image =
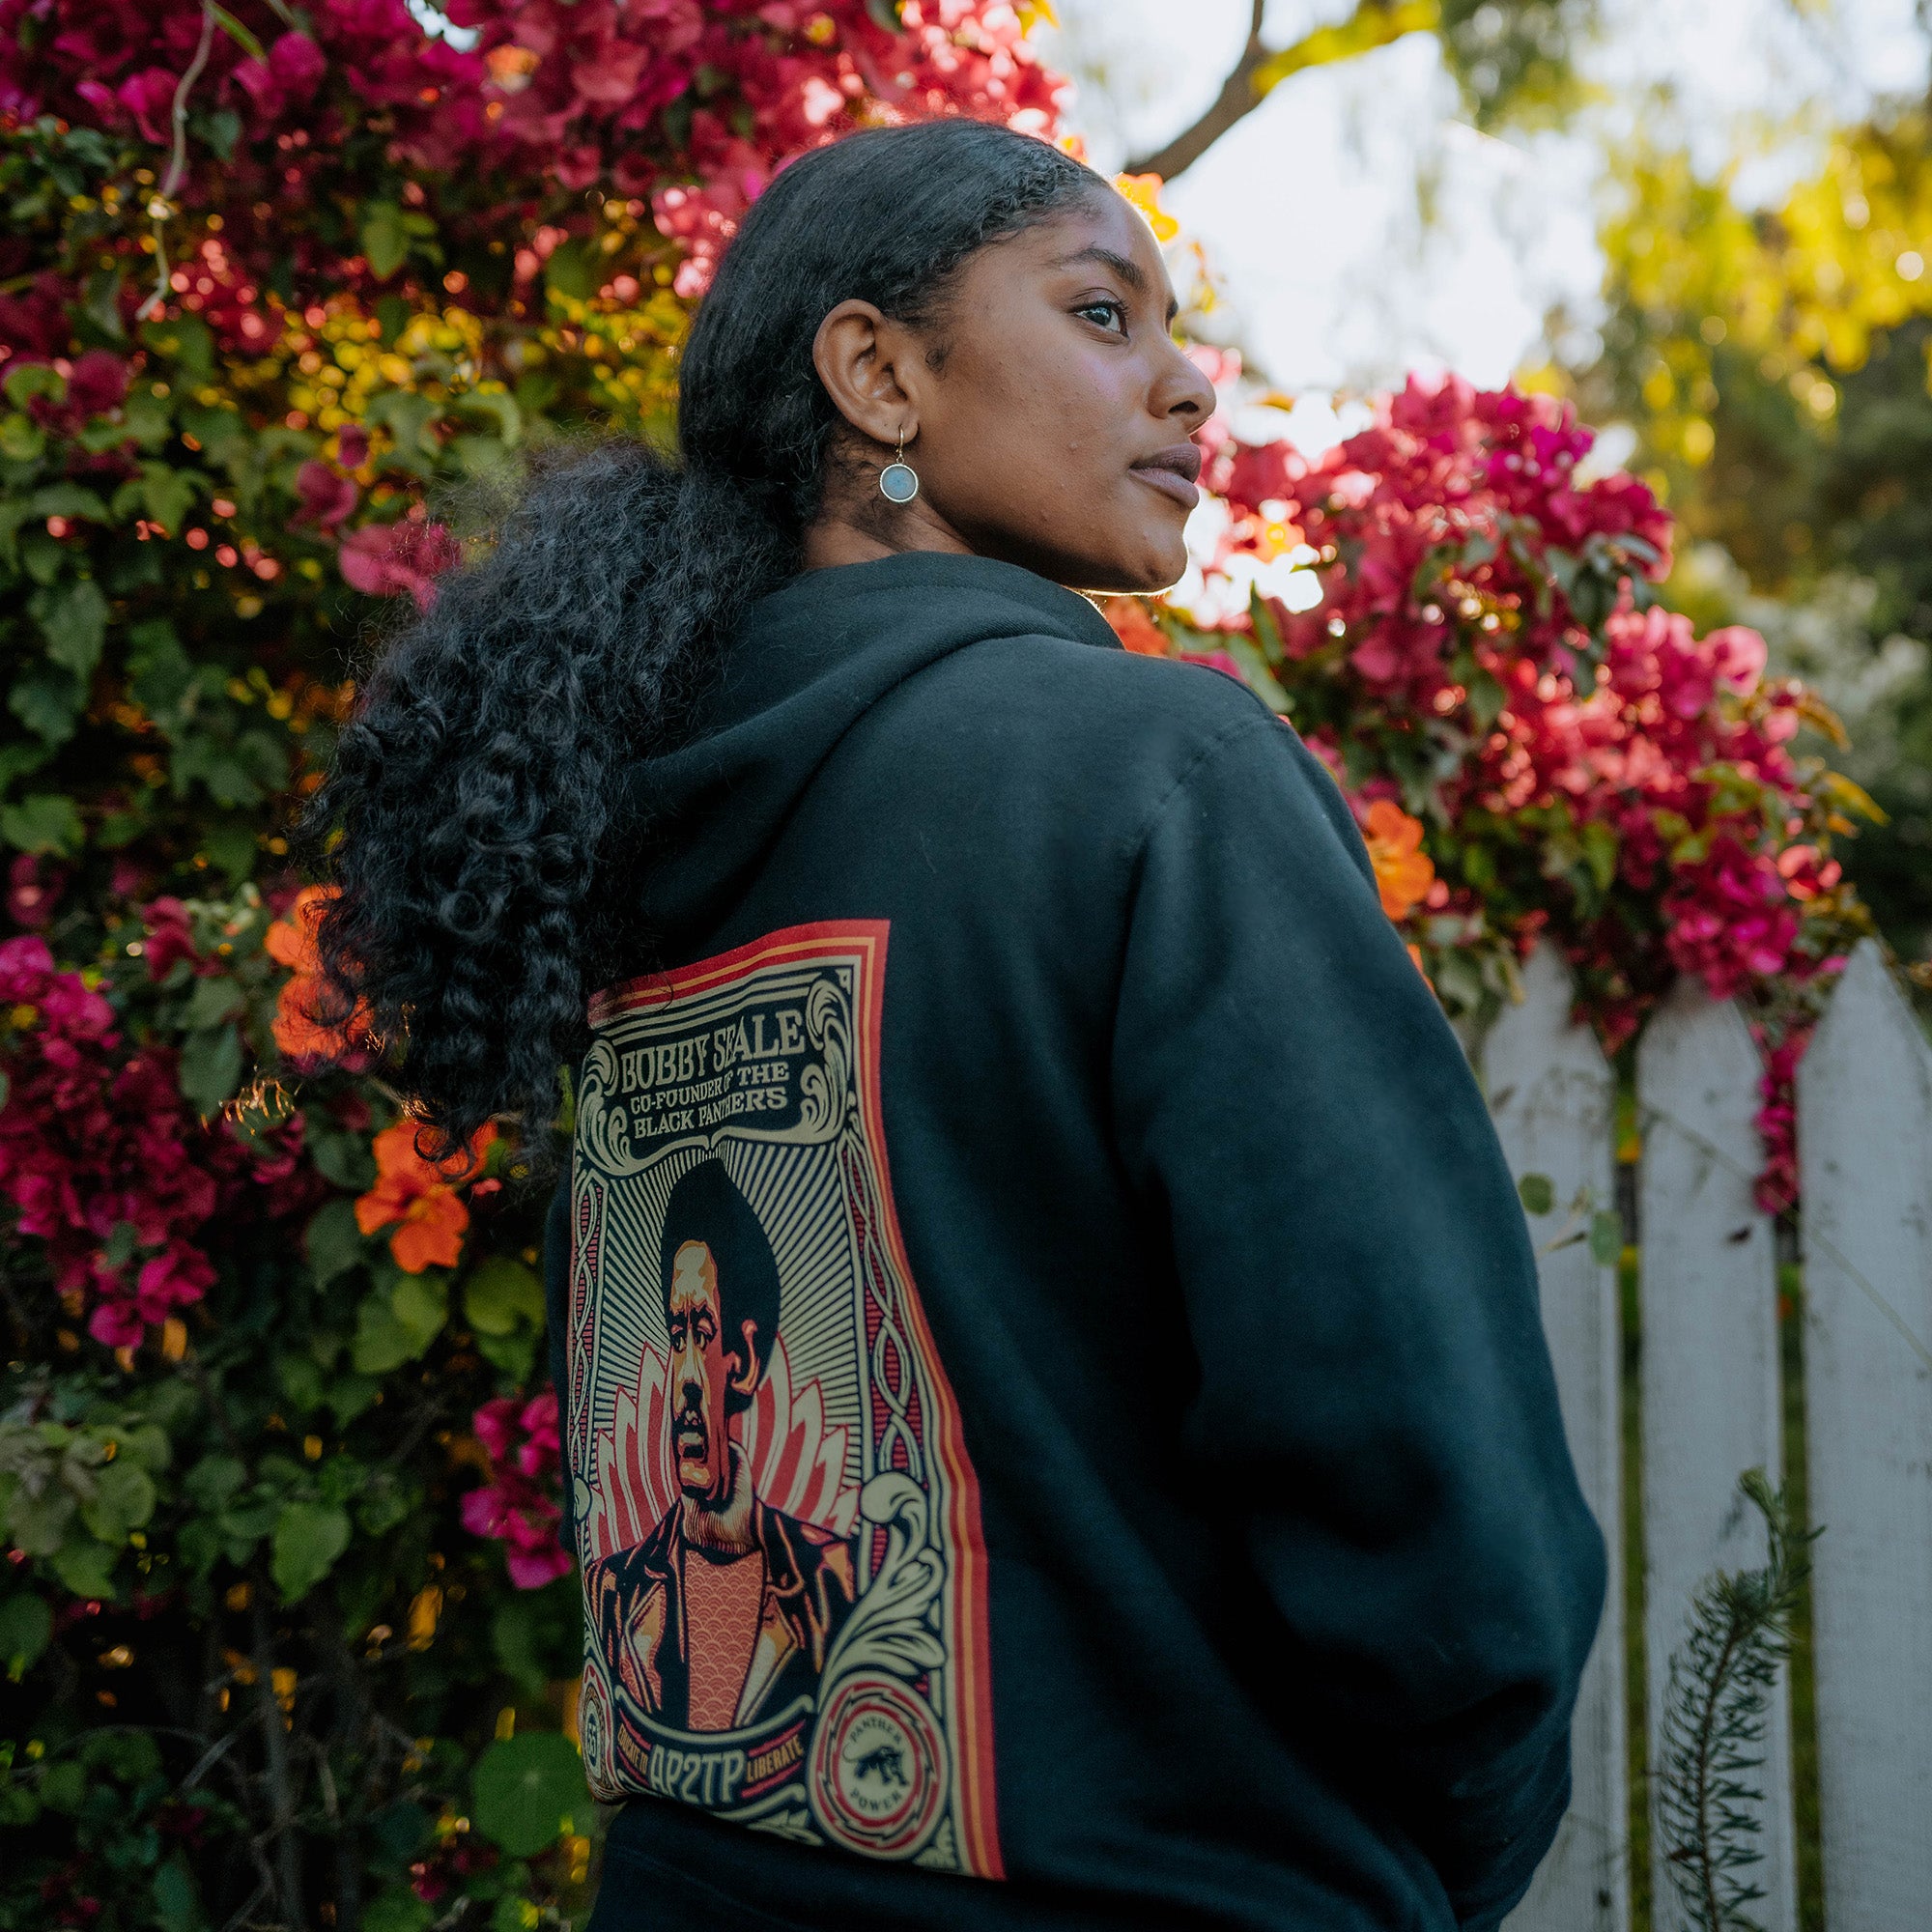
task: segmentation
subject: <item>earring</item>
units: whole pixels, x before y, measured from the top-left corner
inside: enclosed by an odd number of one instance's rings
[[[900,505],[908,503],[919,494],[920,482],[917,472],[904,460],[904,429],[899,432],[897,451],[895,460],[881,470],[878,481],[881,494],[891,502]]]

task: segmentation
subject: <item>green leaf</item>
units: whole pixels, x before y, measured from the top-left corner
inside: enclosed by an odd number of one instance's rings
[[[148,323],[141,330],[143,342],[154,352],[178,363],[183,373],[195,383],[205,383],[213,372],[213,336],[206,325],[194,316],[181,316],[172,319]]]
[[[126,333],[119,308],[119,298],[124,278],[118,270],[110,267],[97,270],[88,280],[83,311],[88,321],[104,336],[116,342],[125,341]]]
[[[74,1595],[87,1599],[111,1599],[115,1594],[112,1575],[117,1551],[91,1537],[75,1535],[69,1538],[52,1556],[52,1565],[63,1585]]]
[[[308,1355],[298,1353],[278,1356],[275,1366],[276,1380],[283,1394],[298,1412],[305,1414],[321,1406],[326,1399],[325,1370]]]
[[[1618,862],[1619,842],[1614,829],[1603,820],[1590,820],[1584,824],[1579,835],[1584,858],[1599,893],[1606,893],[1614,880]]]
[[[145,1525],[151,1520],[156,1501],[156,1486],[144,1468],[124,1456],[102,1468],[96,1477],[95,1494],[81,1505],[81,1519],[91,1533],[102,1543],[118,1548],[127,1544],[130,1532]]]
[[[595,238],[564,242],[554,249],[545,264],[545,280],[550,290],[570,299],[588,300],[600,284],[601,256],[596,247]]]
[[[47,748],[57,748],[72,736],[86,698],[86,691],[71,673],[45,665],[30,671],[12,687],[7,706]]]
[[[193,1876],[185,1854],[178,1850],[156,1869],[153,1883],[155,1918],[162,1932],[200,1932],[207,1925]]]
[[[37,461],[45,451],[45,434],[23,413],[14,412],[0,418],[0,456],[14,462],[30,463]]]
[[[188,1031],[214,1027],[240,1012],[244,1003],[241,989],[234,980],[218,975],[197,980],[181,1022]]]
[[[318,1286],[323,1287],[361,1262],[365,1254],[365,1240],[357,1224],[354,1204],[346,1199],[332,1199],[311,1217],[306,1230],[306,1250],[312,1273]]]
[[[357,1374],[339,1376],[330,1384],[326,1399],[338,1429],[345,1428],[371,1406],[380,1390],[380,1381],[373,1376]]]
[[[215,1454],[203,1457],[186,1475],[184,1487],[189,1498],[199,1510],[210,1513],[219,1512],[241,1488],[246,1477],[246,1470],[242,1462],[230,1456]]]
[[[404,1274],[390,1292],[390,1306],[397,1321],[412,1338],[412,1356],[421,1355],[442,1330],[448,1319],[448,1285],[446,1275],[439,1270],[426,1270],[418,1275]]]
[[[105,639],[108,611],[107,601],[93,581],[82,579],[37,592],[29,605],[47,641],[47,656],[84,681],[90,678],[99,664]]]
[[[386,1295],[378,1291],[366,1296],[358,1307],[356,1330],[351,1345],[351,1357],[354,1368],[364,1376],[385,1375],[412,1358],[417,1351],[415,1337],[397,1318]]]
[[[40,518],[56,515],[84,518],[103,525],[110,521],[109,510],[96,492],[70,481],[61,481],[44,486],[34,493],[31,502],[31,515]]]
[[[1548,1175],[1530,1173],[1521,1177],[1518,1184],[1520,1198],[1526,1212],[1536,1216],[1546,1215],[1552,1210],[1554,1203],[1553,1183]]]
[[[41,1797],[47,1808],[70,1814],[78,1813],[87,1801],[88,1782],[84,1766],[75,1759],[70,1758],[48,1765],[42,1778]]]
[[[441,406],[431,398],[412,391],[393,389],[381,393],[366,411],[369,422],[389,428],[398,452],[434,454],[434,444],[424,442],[423,431],[441,413]]]
[[[557,1732],[532,1731],[491,1744],[477,1762],[472,1778],[474,1827],[513,1858],[528,1858],[545,1849],[590,1811],[581,1757],[569,1740]]]
[[[235,1093],[243,1066],[243,1048],[238,1029],[233,1025],[188,1034],[182,1050],[177,1082],[185,1097],[204,1116],[213,1116]]]
[[[377,201],[366,204],[359,235],[360,245],[371,271],[379,281],[385,281],[399,270],[408,256],[409,235],[404,225],[401,210],[392,203]]]
[[[308,1151],[318,1171],[334,1185],[358,1194],[369,1190],[378,1176],[368,1141],[359,1134],[331,1130],[317,1124],[323,1117],[313,1111],[308,1114],[309,1131],[306,1137]]]
[[[49,362],[28,362],[18,364],[7,372],[0,385],[8,402],[17,409],[24,409],[29,402],[38,397],[46,397],[57,403],[64,401],[67,393],[67,382]]]
[[[351,1542],[352,1526],[347,1513],[337,1507],[321,1503],[293,1502],[286,1505],[276,1519],[271,1537],[270,1573],[285,1601],[297,1602],[327,1576]]]
[[[130,627],[128,634],[130,693],[137,704],[157,718],[166,718],[183,702],[193,680],[193,667],[183,648],[171,621],[157,617]]]
[[[471,1338],[479,1353],[509,1381],[520,1385],[527,1381],[535,1362],[541,1338],[539,1331],[526,1327],[506,1336],[476,1334]]]
[[[531,1269],[508,1256],[494,1255],[485,1259],[469,1277],[464,1289],[464,1311],[469,1325],[480,1334],[494,1336],[511,1335],[521,1320],[540,1329],[545,1320],[544,1287]]]
[[[582,1594],[576,1577],[566,1577],[537,1590],[512,1592],[502,1602],[492,1621],[491,1635],[497,1658],[505,1672],[533,1695],[548,1682],[570,1674],[581,1665],[582,1639]]]
[[[53,538],[43,526],[37,525],[29,528],[19,540],[20,560],[35,582],[43,586],[53,585],[67,571],[69,554],[64,546]]]
[[[514,397],[505,390],[471,390],[453,400],[451,407],[458,412],[487,413],[496,419],[501,443],[506,448],[517,446],[522,433],[521,412]]]
[[[361,1915],[362,1932],[426,1932],[437,1918],[436,1911],[407,1886],[397,1885],[384,1890],[364,1906]]]
[[[149,520],[159,525],[172,535],[178,534],[190,512],[196,496],[196,480],[190,473],[174,468],[157,459],[143,463],[140,483],[141,499]]]
[[[240,884],[253,869],[258,850],[256,826],[244,820],[229,820],[205,827],[201,840],[202,848],[210,860],[226,877],[231,886]],[[262,796],[262,788],[247,779],[225,798],[217,791],[218,802],[225,804],[251,803]]]
[[[356,1519],[365,1534],[381,1537],[408,1519],[421,1499],[391,1479],[364,1487],[356,1500]]]
[[[73,800],[62,794],[33,794],[0,810],[0,840],[23,852],[71,856],[78,852],[84,840],[84,829]]]
[[[1615,1209],[1599,1210],[1593,1217],[1589,1235],[1589,1248],[1593,1259],[1600,1266],[1613,1266],[1619,1262],[1624,1243],[1621,1216]]]
[[[52,1614],[45,1601],[30,1591],[20,1591],[0,1602],[0,1662],[11,1682],[17,1683],[44,1652],[52,1636]]]

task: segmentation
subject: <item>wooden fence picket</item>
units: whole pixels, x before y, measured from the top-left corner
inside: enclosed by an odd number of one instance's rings
[[[1573,1798],[1556,1841],[1525,1899],[1506,1921],[1511,1932],[1627,1932],[1629,1912],[1624,1637],[1622,1609],[1618,1321],[1614,1271],[1595,1262],[1586,1239],[1548,1249],[1563,1232],[1587,1231],[1591,1210],[1610,1205],[1614,1174],[1614,1079],[1590,1031],[1571,1023],[1572,983],[1554,952],[1540,947],[1525,968],[1525,1000],[1496,1020],[1481,1055],[1486,1093],[1514,1175],[1543,1174],[1552,1184],[1556,1205],[1529,1224],[1538,1248],[1543,1319],[1553,1357],[1569,1443],[1586,1498],[1605,1530],[1611,1575],[1606,1611],[1584,1677],[1573,1729]],[[1571,1210],[1581,1196],[1580,1219]]]
[[[1873,940],[1857,949],[1801,1067],[1799,1119],[1806,1276],[1805,1354],[1810,1518],[1825,1528],[1815,1555],[1814,1634],[1823,1863],[1828,1924],[1836,1932],[1925,1925],[1932,1917],[1932,1057]]]
[[[1717,1569],[1759,1568],[1767,1557],[1763,1520],[1739,1495],[1739,1473],[1759,1466],[1776,1483],[1782,1466],[1775,1229],[1752,1200],[1752,1177],[1763,1158],[1752,1120],[1760,1101],[1761,1058],[1735,1005],[1715,1003],[1687,976],[1653,1017],[1638,1046],[1636,1092],[1643,1151],[1639,1179],[1642,1442],[1648,1735],[1651,1763],[1657,1765],[1671,1655],[1684,1643],[1691,1593]],[[1780,1673],[1769,1714],[1765,1760],[1754,1776],[1765,1799],[1757,1813],[1763,1861],[1748,1874],[1767,1893],[1750,1911],[1766,1932],[1797,1932],[1788,1687]],[[1657,1932],[1690,1928],[1665,1866],[1669,1846],[1659,1823],[1656,1781],[1652,1782],[1653,1922]]]

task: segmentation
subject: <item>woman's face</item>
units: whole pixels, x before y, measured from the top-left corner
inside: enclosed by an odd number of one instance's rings
[[[1197,497],[1200,453],[1190,440],[1213,407],[1212,389],[1169,334],[1177,304],[1151,232],[1124,199],[1101,189],[1046,222],[982,249],[960,270],[937,324],[917,331],[858,301],[839,304],[821,327],[814,355],[822,381],[862,441],[860,461],[837,465],[818,525],[808,535],[807,563],[815,567],[915,549],[964,552],[1011,561],[1078,590],[1142,592],[1171,585],[1186,567],[1181,529]],[[893,458],[899,432],[921,486],[913,502],[896,506],[878,494],[877,470]]]

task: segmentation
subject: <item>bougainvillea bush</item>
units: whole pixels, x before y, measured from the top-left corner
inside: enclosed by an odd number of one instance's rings
[[[492,1134],[441,1170],[422,1161],[379,1064],[307,1018],[313,898],[288,870],[287,833],[351,699],[354,653],[392,599],[427,600],[459,547],[432,507],[443,490],[513,472],[523,448],[587,424],[661,433],[690,305],[747,203],[784,157],[860,125],[959,111],[1051,134],[1058,93],[1009,7],[961,0],[904,6],[451,0],[433,34],[398,0],[0,0],[0,1166],[7,1370],[0,1404],[1,1926],[524,1927],[581,1913],[595,1830],[572,1739],[578,1609],[557,1530],[555,1399],[543,1387],[536,1204],[517,1185],[520,1143]]]
[[[1541,936],[1561,950],[1577,980],[1579,1007],[1615,1052],[1680,973],[1697,976],[1715,998],[1743,997],[1769,1050],[1761,1128],[1768,1144],[1759,1195],[1774,1209],[1793,1205],[1791,1080],[1826,986],[1868,923],[1831,850],[1872,807],[1855,784],[1790,749],[1802,724],[1832,731],[1836,722],[1795,681],[1766,679],[1763,639],[1738,626],[1700,636],[1654,594],[1668,569],[1671,524],[1644,484],[1624,473],[1585,479],[1593,434],[1551,396],[1474,389],[1454,378],[1410,384],[1378,404],[1373,424],[1312,463],[1284,441],[1252,446],[1223,436],[1207,474],[1227,511],[1207,562],[1201,610],[1120,616],[1129,646],[1223,662],[1290,717],[1351,798],[1381,879],[1383,898],[1450,1012],[1480,1023],[1516,991],[1518,964]],[[1265,594],[1286,564],[1293,583]]]
[[[596,1836],[572,1744],[576,1589],[556,1542],[557,1403],[544,1382],[536,1204],[518,1180],[541,1123],[503,1123],[441,1167],[427,1163],[369,1044],[310,1018],[315,895],[289,870],[287,834],[352,699],[355,651],[384,610],[427,602],[461,546],[438,508],[451,489],[514,474],[522,450],[582,427],[662,434],[690,307],[748,202],[790,154],[878,120],[964,111],[1053,137],[1060,89],[1027,47],[1024,13],[990,1],[449,0],[432,33],[398,0],[0,0],[0,621],[7,644],[0,725],[0,1187],[6,1387],[0,1393],[0,1667],[10,1679],[0,1754],[0,1926],[534,1926],[580,1911]],[[1389,910],[1450,1007],[1481,1014],[1541,932],[1579,967],[1584,1007],[1616,1042],[1679,969],[1758,1001],[1788,1072],[1805,1003],[1858,920],[1829,853],[1856,799],[1788,755],[1800,695],[1767,686],[1748,633],[1697,638],[1652,601],[1669,528],[1629,478],[1575,485],[1587,437],[1546,401],[1449,384],[1392,399],[1373,428],[1320,463],[1215,434],[1218,611],[1118,609],[1126,641],[1243,674],[1319,747],[1361,816]],[[1288,567],[1293,591],[1230,601],[1229,587]]]

